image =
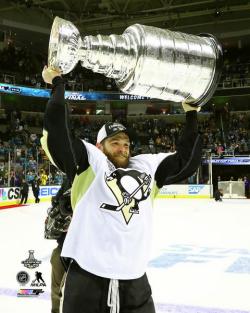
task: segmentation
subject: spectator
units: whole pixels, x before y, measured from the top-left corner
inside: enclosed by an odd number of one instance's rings
[[[33,181],[32,179],[32,188],[33,194],[35,198],[35,203],[39,203],[40,201],[39,197],[40,185],[40,180],[36,175]]]
[[[45,186],[47,182],[48,177],[44,169],[43,168],[40,172],[40,181],[42,186]]]
[[[20,204],[24,204],[22,203],[26,204],[27,203],[29,188],[29,186],[25,179],[22,179],[22,182],[20,187],[21,199]]]

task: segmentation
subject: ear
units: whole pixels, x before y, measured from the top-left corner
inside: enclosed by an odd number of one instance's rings
[[[96,143],[96,147],[102,151],[103,149],[103,147],[101,143]]]

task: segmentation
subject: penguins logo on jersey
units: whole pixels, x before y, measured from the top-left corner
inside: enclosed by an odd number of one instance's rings
[[[105,181],[107,185],[110,189],[115,197],[119,205],[114,205],[103,203],[100,207],[107,210],[116,211],[121,211],[126,222],[128,224],[133,214],[139,214],[139,202],[146,199],[150,194],[151,189],[149,188],[151,181],[151,176],[140,172],[136,170],[125,170],[120,168],[113,171],[108,177],[105,173]]]

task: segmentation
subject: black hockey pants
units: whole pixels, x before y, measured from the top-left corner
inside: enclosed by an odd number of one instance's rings
[[[107,303],[110,302],[117,307],[111,312],[120,313],[155,313],[154,303],[151,294],[151,289],[146,274],[137,279],[115,281],[119,283],[110,293],[110,284],[112,280],[94,275],[84,270],[74,261],[70,264],[62,291],[61,313],[110,313],[110,307]],[[115,304],[114,302],[119,302]]]

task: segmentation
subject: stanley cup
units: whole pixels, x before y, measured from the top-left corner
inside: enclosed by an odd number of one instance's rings
[[[48,61],[49,66],[58,69],[64,74],[69,73],[80,60],[82,66],[93,71],[114,79],[119,89],[125,93],[178,102],[185,101],[195,106],[203,105],[211,98],[217,86],[221,71],[222,57],[222,49],[218,42],[212,35],[202,34],[198,36],[161,29],[154,27],[137,24],[128,27],[122,35],[113,34],[108,36],[101,35],[81,37],[77,28],[70,22],[56,16],[51,30]]]

